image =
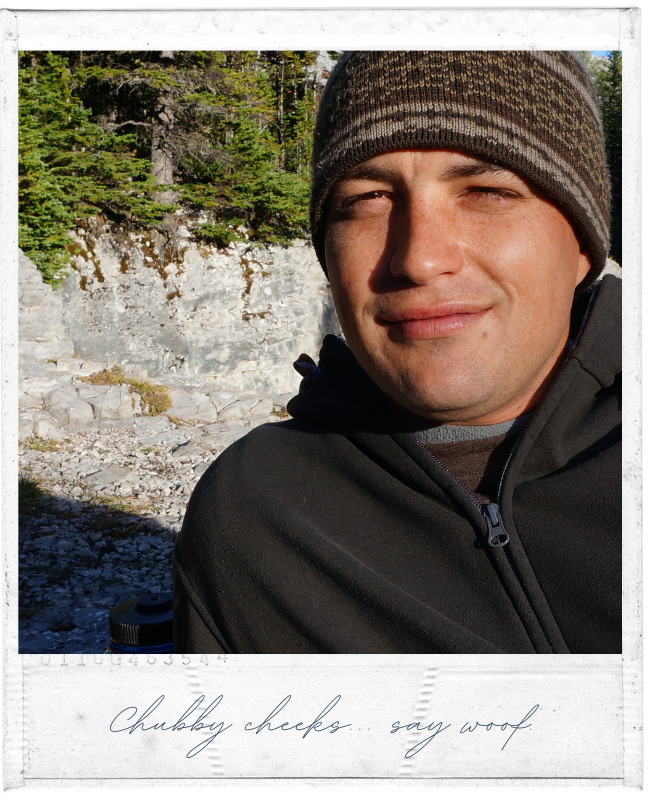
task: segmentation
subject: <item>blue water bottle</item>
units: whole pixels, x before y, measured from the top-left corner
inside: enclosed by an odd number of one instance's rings
[[[172,592],[142,595],[132,598],[111,609],[109,617],[110,643],[107,652],[127,654],[154,653],[173,653],[173,627]]]

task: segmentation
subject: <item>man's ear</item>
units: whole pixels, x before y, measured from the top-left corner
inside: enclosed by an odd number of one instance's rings
[[[590,271],[591,265],[591,256],[585,249],[581,249],[578,260],[578,266],[575,286],[577,287],[584,279]]]

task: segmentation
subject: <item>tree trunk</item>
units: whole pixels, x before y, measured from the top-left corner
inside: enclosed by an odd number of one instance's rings
[[[278,138],[280,146],[280,168],[284,169],[285,159],[285,148],[284,125],[284,80],[285,68],[284,55],[280,53],[280,71],[278,91],[277,121],[278,123]]]
[[[172,92],[167,88],[162,90],[158,98],[153,115],[151,152],[152,174],[156,184],[173,184],[174,174],[173,141],[175,119]],[[174,203],[179,194],[170,189],[154,193],[154,202],[165,203]],[[165,51],[161,54],[161,58],[173,58],[173,51]]]

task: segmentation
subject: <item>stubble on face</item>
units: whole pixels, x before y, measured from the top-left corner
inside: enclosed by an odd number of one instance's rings
[[[403,413],[436,422],[487,424],[513,418],[536,404],[565,349],[574,290],[589,268],[589,258],[581,251],[570,223],[557,207],[514,173],[455,151],[425,150],[388,152],[365,162],[338,182],[329,197],[325,250],[334,299],[344,334],[357,360],[394,406]]]

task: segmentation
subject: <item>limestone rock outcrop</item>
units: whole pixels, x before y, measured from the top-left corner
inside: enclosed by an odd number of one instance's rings
[[[296,391],[299,381],[291,364],[302,351],[316,356],[325,332],[339,333],[328,284],[310,245],[299,241],[291,247],[254,248],[243,241],[224,250],[197,244],[181,226],[170,241],[159,235],[116,235],[110,231],[78,232],[74,269],[63,286],[64,318],[76,351],[82,356],[125,366],[134,365],[152,375],[202,376],[218,390],[285,393]]]
[[[63,299],[61,292],[54,291],[50,285],[43,282],[41,275],[33,263],[19,249],[19,357],[25,359],[44,359],[71,356],[75,349],[64,322],[62,313]]]

